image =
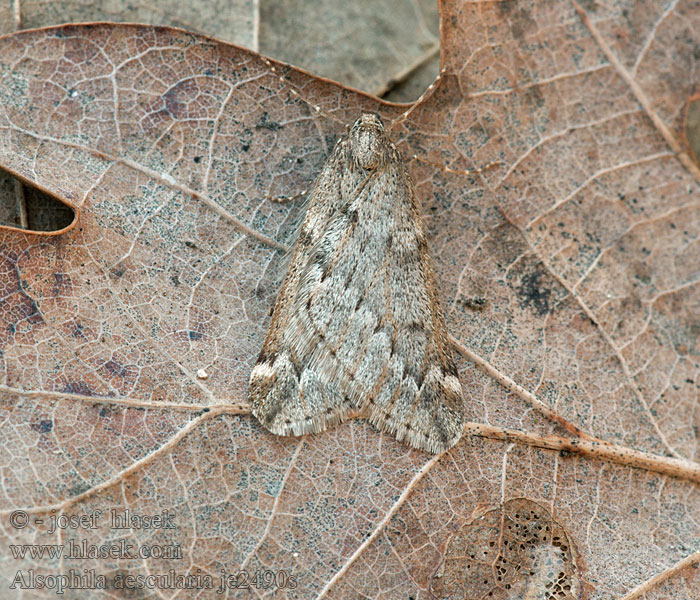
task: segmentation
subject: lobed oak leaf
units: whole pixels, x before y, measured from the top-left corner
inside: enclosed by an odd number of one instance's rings
[[[163,575],[138,593],[146,597],[213,597],[223,574],[274,572],[276,588],[256,584],[230,596],[413,598],[491,593],[492,597],[697,598],[700,553],[697,445],[700,336],[698,168],[683,148],[681,113],[693,91],[692,69],[699,17],[689,3],[646,5],[508,2],[475,3],[441,2],[442,76],[414,106],[396,106],[212,38],[163,27],[93,24],[21,32],[0,38],[0,166],[73,207],[77,217],[67,229],[54,235],[5,228],[0,231],[2,450],[3,581],[91,570],[104,578],[106,590],[67,590],[66,597],[130,597],[125,575]],[[469,422],[464,440],[445,454],[431,458],[356,420],[303,438],[279,438],[261,429],[244,404],[248,376],[264,337],[289,245],[303,213],[300,201],[275,202],[309,188],[336,139],[361,111],[379,112],[410,167],[425,213],[450,330],[463,357],[460,370]],[[18,557],[19,544],[71,544],[130,546],[135,554],[84,558]],[[175,527],[111,528],[109,513],[156,516]],[[490,545],[495,526],[517,525],[517,551]],[[96,515],[94,527],[51,528],[51,516]],[[485,567],[495,577],[470,591],[467,570]],[[26,597],[48,597],[56,591],[35,581]],[[189,588],[176,591],[168,571],[191,578]],[[463,171],[494,161],[502,165],[471,177]],[[565,576],[544,572],[560,565]]]

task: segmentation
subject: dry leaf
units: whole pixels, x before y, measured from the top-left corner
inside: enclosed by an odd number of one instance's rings
[[[580,580],[575,551],[565,529],[554,521],[546,508],[523,498],[506,501],[501,507],[491,509],[477,516],[453,535],[448,541],[444,560],[431,582],[430,590],[436,597],[454,599],[461,598],[486,597],[495,599],[522,598],[548,600],[566,600],[580,597]]]
[[[0,5],[0,10],[6,11],[6,18],[0,22],[0,32],[9,33],[18,29],[27,29],[67,23],[86,23],[98,21],[129,23],[145,23],[155,25],[168,25],[206,34],[253,49],[257,49],[258,35],[259,6],[257,0],[189,0],[175,3],[164,0],[77,0],[58,2],[47,0],[34,0],[30,2],[6,2]]]
[[[435,0],[356,0],[352,2],[334,1],[262,0],[260,7],[260,52],[305,69],[315,74],[331,78],[362,90],[382,96],[394,88],[409,75],[423,68],[427,77],[419,78],[424,88],[405,86],[400,95],[392,94],[391,100],[395,102],[416,100],[437,75],[438,70],[439,44],[437,6]]]
[[[171,3],[92,1],[72,3],[39,1],[32,3],[0,3],[0,33],[9,33],[16,30],[67,23],[102,21],[134,22],[181,27],[194,32],[206,34],[270,55],[315,73],[378,94],[393,102],[415,101],[438,74],[439,66],[438,21],[437,4],[432,0],[383,2],[379,6],[371,0],[359,0],[352,3],[336,0],[320,4],[315,0],[296,1],[289,6],[276,0],[260,4],[244,0],[216,4],[206,0],[191,0],[175,5]],[[43,195],[34,188],[22,184],[0,169],[0,224],[38,231],[59,231],[73,220],[73,213],[53,197]],[[354,55],[348,45],[354,41],[356,51]],[[348,56],[354,56],[350,66]]]
[[[3,579],[91,570],[111,589],[93,597],[172,597],[165,579],[144,590],[116,589],[126,574],[211,576],[215,589],[221,575],[270,569],[295,586],[229,593],[294,598],[428,598],[453,541],[478,515],[499,514],[516,499],[542,507],[571,542],[581,596],[592,598],[698,598],[700,497],[697,452],[699,364],[698,170],[679,143],[700,17],[687,4],[625,9],[590,3],[449,3],[442,3],[443,77],[404,119],[401,109],[212,40],[162,28],[98,25],[19,33],[0,40],[0,164],[80,209],[76,226],[58,237],[2,230],[3,486]],[[248,375],[263,339],[283,264],[283,251],[300,219],[300,202],[277,203],[271,197],[292,196],[310,185],[337,136],[363,110],[377,110],[392,127],[392,136],[411,165],[430,231],[450,330],[459,343],[470,435],[440,458],[412,450],[357,420],[313,437],[279,438],[264,432],[239,404],[245,397]],[[7,545],[9,544],[129,544],[143,552],[182,552],[182,558],[19,559]],[[158,516],[175,528],[110,529],[108,510]],[[49,535],[52,515],[95,517],[95,529],[67,528]],[[473,179],[459,172],[495,160],[504,164]],[[531,590],[538,580],[524,572],[515,589]],[[213,591],[186,589],[175,597],[214,597]],[[25,597],[54,597],[54,589],[25,590]],[[15,510],[26,510],[27,526],[18,527]]]

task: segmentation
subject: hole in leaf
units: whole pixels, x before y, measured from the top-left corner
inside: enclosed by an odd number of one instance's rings
[[[50,232],[59,231],[70,225],[76,216],[73,209],[46,192],[27,184],[6,171],[0,169],[0,225],[12,227],[29,231]]]

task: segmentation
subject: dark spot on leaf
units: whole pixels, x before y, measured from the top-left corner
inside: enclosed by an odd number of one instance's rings
[[[71,278],[68,274],[64,273],[53,273],[54,279],[53,294],[56,296],[64,295],[65,296],[70,295],[72,291],[72,282]]]
[[[177,84],[170,89],[162,96],[165,103],[165,109],[170,116],[177,119],[185,117],[187,112],[187,105],[181,98],[191,96],[193,90],[189,89],[194,85],[191,81],[184,81]]]
[[[31,428],[35,431],[39,433],[47,433],[51,432],[53,428],[53,424],[52,420],[41,419],[39,423],[35,423],[31,424]]]
[[[496,6],[500,13],[505,16],[512,11],[516,3],[515,0],[504,0],[506,1],[496,3]]]
[[[104,366],[107,372],[113,375],[120,377],[124,377],[128,375],[130,371],[129,367],[125,367],[117,361],[111,360],[106,362]]]
[[[92,485],[86,482],[84,483],[79,483],[68,488],[66,494],[70,497],[74,496],[78,496],[91,489]]]
[[[540,108],[544,106],[546,102],[540,86],[531,86],[525,91],[524,96],[525,100],[534,108]]]
[[[94,395],[90,387],[86,383],[82,382],[71,382],[65,385],[61,391],[64,393],[72,394],[76,394],[88,396],[92,396]]]
[[[272,131],[276,131],[282,126],[278,123],[270,119],[268,112],[264,112],[260,120],[255,126],[256,129],[262,129],[260,128],[268,129]]]
[[[528,35],[530,33],[538,30],[538,24],[532,17],[530,13],[531,12],[523,8],[509,16],[509,23],[511,23],[511,32],[514,38],[518,40],[524,40]]]
[[[470,310],[477,311],[482,311],[485,307],[487,302],[485,298],[476,296],[467,298],[461,296],[458,302],[466,308]]]
[[[520,299],[521,306],[532,308],[538,316],[544,316],[550,312],[550,298],[552,291],[546,284],[545,280],[546,276],[545,272],[541,270],[536,270],[524,275],[519,286],[516,291]]]

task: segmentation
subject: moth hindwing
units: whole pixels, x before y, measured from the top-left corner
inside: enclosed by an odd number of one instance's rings
[[[391,143],[378,116],[364,113],[336,146],[311,190],[306,214],[275,308],[267,337],[250,378],[249,398],[253,413],[265,428],[278,435],[298,435],[321,431],[354,413],[364,415],[373,423],[414,447],[436,453],[453,446],[461,437],[464,420],[463,395],[446,330],[431,257],[414,188],[398,149]]]

